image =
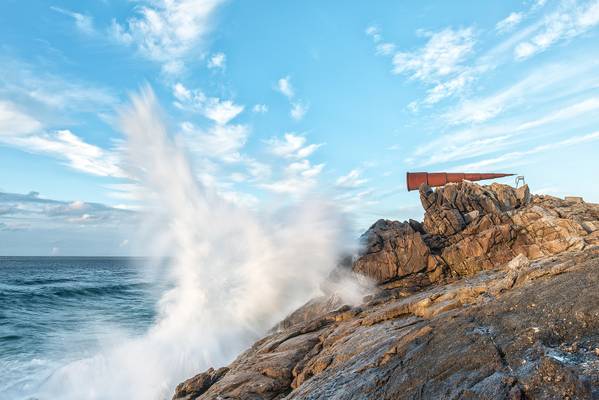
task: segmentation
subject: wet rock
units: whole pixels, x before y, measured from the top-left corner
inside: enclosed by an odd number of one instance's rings
[[[204,372],[199,374],[187,380],[176,387],[175,394],[172,400],[189,400],[197,398],[203,394],[213,385],[227,373],[229,369],[227,368],[219,368],[217,371],[211,368]]]

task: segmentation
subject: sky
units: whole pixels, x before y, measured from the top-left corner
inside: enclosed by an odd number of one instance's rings
[[[557,196],[578,195],[599,203],[599,57],[599,0],[541,0],[484,2],[462,1],[335,1],[147,0],[31,1],[5,0],[0,6],[0,255],[130,255],[142,208],[134,193],[138,183],[123,170],[123,138],[117,118],[131,95],[147,85],[155,91],[171,133],[190,158],[197,180],[239,206],[258,210],[278,202],[293,201],[314,192],[335,202],[351,218],[358,233],[380,218],[404,220],[423,216],[417,193],[405,190],[405,171],[507,172],[523,175],[533,192]],[[513,184],[512,177],[499,182]]]

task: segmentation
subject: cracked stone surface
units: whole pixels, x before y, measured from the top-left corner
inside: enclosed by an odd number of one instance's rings
[[[225,368],[208,370],[179,385],[173,399],[533,399],[599,399],[599,220],[599,207],[590,203],[566,201],[547,196],[531,196],[526,188],[516,190],[504,185],[479,186],[468,181],[432,191],[425,187],[421,188],[422,203],[426,210],[425,222],[378,221],[364,236],[365,247],[353,264],[354,271],[368,275],[378,283],[375,291],[356,306],[343,305],[336,295],[314,299],[295,312]],[[426,216],[430,211],[429,221],[437,221],[438,211],[452,209],[462,217],[462,227],[456,232],[456,225],[431,230]]]

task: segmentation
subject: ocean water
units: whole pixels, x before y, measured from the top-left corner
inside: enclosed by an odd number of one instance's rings
[[[59,368],[72,362],[92,356],[118,332],[131,337],[143,335],[156,319],[155,304],[166,287],[161,283],[160,274],[155,268],[150,269],[148,260],[128,258],[30,257],[0,257],[0,400],[33,398],[41,385],[50,378]]]

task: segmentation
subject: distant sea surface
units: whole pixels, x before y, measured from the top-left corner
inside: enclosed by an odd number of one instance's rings
[[[131,336],[142,335],[153,323],[155,316],[155,304],[161,293],[160,272],[147,266],[148,260],[131,258],[27,257],[0,257],[0,399],[27,399],[59,368],[73,361],[91,356],[117,332]]]

